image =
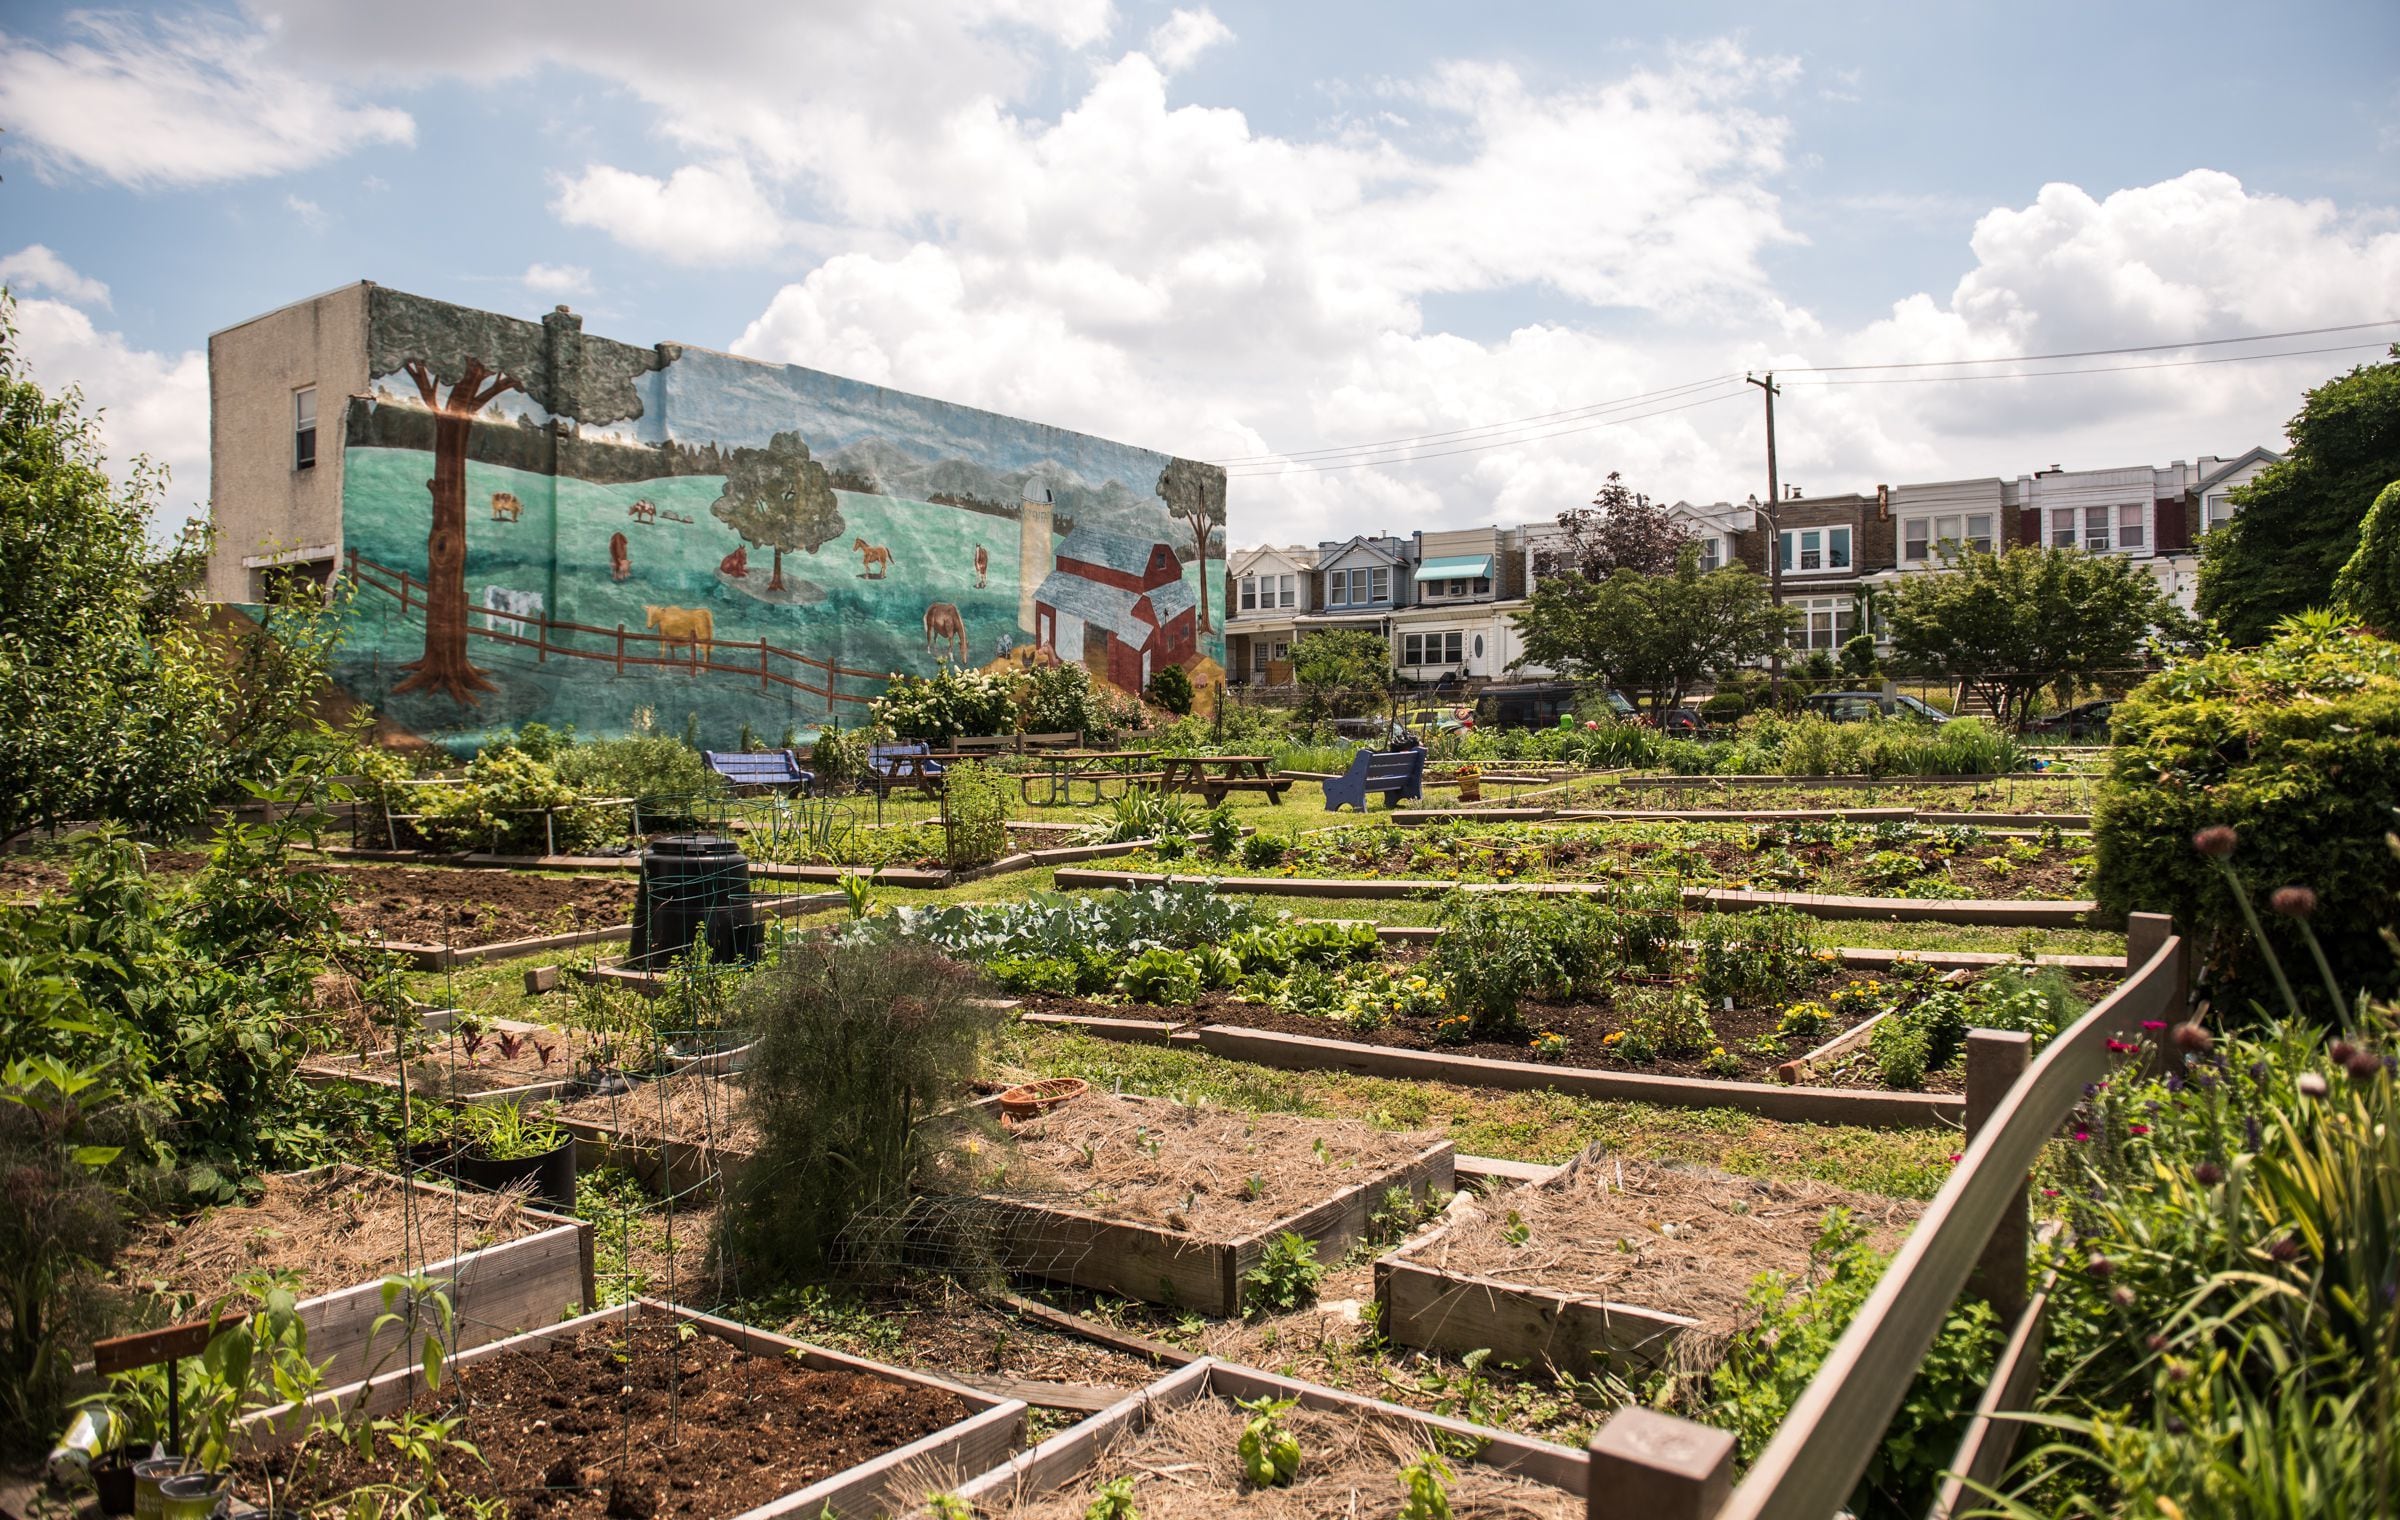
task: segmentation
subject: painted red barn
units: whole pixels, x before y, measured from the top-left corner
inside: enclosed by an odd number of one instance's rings
[[[1080,526],[1057,546],[1055,568],[1035,591],[1035,640],[1065,662],[1080,662],[1096,676],[1127,692],[1139,692],[1157,670],[1188,662],[1196,652],[1196,594],[1183,577],[1182,564],[1167,541]]]

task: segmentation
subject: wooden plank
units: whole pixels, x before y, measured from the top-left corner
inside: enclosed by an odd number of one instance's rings
[[[2188,946],[2170,933],[2160,940],[2138,972],[2051,1043],[1974,1139],[1854,1319],[1722,1511],[1727,1520],[1819,1520],[1842,1506],[1871,1458],[1909,1383],[2012,1197],[2019,1192],[2034,1161],[2082,1096],[2083,1085],[2107,1074],[2117,1059],[2105,1044],[2137,1031],[2141,1020],[2181,1016]],[[2138,915],[2129,928],[2157,938],[2151,915]]]
[[[247,1321],[248,1312],[232,1312],[216,1317],[187,1321],[153,1330],[96,1341],[93,1346],[93,1366],[98,1375],[106,1376],[200,1354],[218,1333]]]
[[[1953,1458],[1926,1520],[1950,1520],[1973,1496],[1967,1492],[1968,1482],[1993,1487],[2005,1472],[2024,1424],[2009,1415],[2029,1408],[2042,1371],[2047,1315],[2056,1282],[2055,1271],[2046,1274],[2040,1287],[2016,1321]],[[2057,1236],[2062,1224],[2054,1220],[2041,1231],[2045,1243]]]
[[[1123,1387],[1042,1381],[1007,1377],[986,1373],[952,1373],[952,1380],[995,1396],[1016,1399],[1032,1407],[1084,1413],[1095,1413],[1112,1407],[1134,1391]]]
[[[1178,1368],[1199,1359],[1197,1353],[1076,1315],[1005,1290],[995,1296],[1022,1318],[1106,1347],[1149,1358],[1163,1365]]]

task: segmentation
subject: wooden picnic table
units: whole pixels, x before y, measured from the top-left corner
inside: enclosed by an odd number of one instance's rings
[[[1108,782],[1122,782],[1126,790],[1146,779],[1141,763],[1156,758],[1154,752],[1139,750],[1071,750],[1030,751],[1024,758],[1040,760],[1042,769],[1024,774],[1020,780],[1021,795],[1028,805],[1049,806],[1073,802],[1073,787],[1076,782],[1087,782],[1092,788],[1091,802],[1097,803],[1105,798]],[[1046,799],[1037,804],[1032,794],[1037,783],[1047,783]]]
[[[1222,801],[1227,792],[1237,790],[1266,792],[1272,804],[1278,805],[1291,782],[1275,776],[1272,756],[1242,755],[1190,755],[1161,757],[1161,785],[1167,790],[1197,791],[1212,806]]]

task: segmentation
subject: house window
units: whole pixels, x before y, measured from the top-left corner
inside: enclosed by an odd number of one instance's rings
[[[1490,595],[1491,589],[1491,580],[1487,577],[1478,577],[1473,580],[1472,587],[1473,593],[1478,596]]]
[[[1404,634],[1402,638],[1402,665],[1411,667],[1444,664],[1460,664],[1463,658],[1464,631]]]
[[[1903,558],[1905,562],[1923,563],[1937,556],[1946,559],[1965,549],[1988,554],[1993,550],[1993,515],[1978,513],[1909,518],[1903,524]]]
[[[2077,546],[2077,516],[2074,508],[2053,508],[2050,512],[2050,543],[2053,548],[2073,548]]]
[[[2204,525],[2207,530],[2213,530],[2221,527],[2231,520],[2235,510],[2229,499],[2228,493],[2210,493],[2206,498],[2205,505]]]
[[[1245,576],[1241,579],[1239,609],[1246,612],[1257,610],[1257,578]]]
[[[2123,504],[2117,508],[2117,548],[2122,549],[2138,549],[2143,547],[2146,539],[2147,509],[2141,504]]]
[[[1851,530],[1846,527],[1783,530],[1781,537],[1782,567],[1787,571],[1812,572],[1849,569],[1851,564]]]
[[[1722,538],[1710,534],[1699,539],[1699,569],[1703,574],[1722,568],[1724,563]]]
[[[1802,650],[1838,650],[1855,632],[1855,603],[1851,597],[1821,597],[1793,600],[1786,604],[1801,612],[1803,618],[1791,631],[1789,637],[1790,647]]]
[[[1446,591],[1449,596],[1458,597],[1466,595],[1468,590],[1468,583],[1466,579],[1458,578],[1447,581]]]
[[[309,469],[315,467],[317,452],[317,416],[315,387],[298,388],[293,394],[294,438],[294,469]]]
[[[2129,503],[2114,505],[2095,505],[2082,508],[2052,508],[2050,514],[2050,544],[2058,548],[2079,548],[2096,553],[2143,548],[2146,542],[2148,509],[2145,504]]]
[[[1387,568],[1379,568],[1372,571],[1372,602],[1381,603],[1388,601],[1391,595],[1391,571]]]
[[[1278,595],[1280,608],[1290,609],[1296,606],[1297,592],[1297,575],[1286,574],[1279,577]]]

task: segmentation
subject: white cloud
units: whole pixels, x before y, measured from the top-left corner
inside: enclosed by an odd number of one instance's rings
[[[107,307],[111,304],[108,285],[78,273],[46,245],[36,243],[0,258],[0,284],[18,292],[43,289],[75,305]]]
[[[311,232],[323,231],[329,223],[329,216],[320,204],[296,194],[286,194],[285,205]]]
[[[121,334],[99,329],[83,311],[57,300],[34,298],[16,302],[17,345],[32,376],[52,394],[79,386],[90,406],[102,412],[101,427],[112,473],[122,481],[136,455],[145,455],[170,473],[159,520],[153,523],[154,536],[168,536],[188,516],[205,516],[208,475],[208,380],[205,354],[196,349],[177,354],[148,351],[129,344]]]
[[[528,265],[520,280],[529,293],[547,296],[587,296],[593,288],[589,270],[583,266],[537,262]]]
[[[552,210],[566,223],[599,229],[638,251],[676,263],[701,264],[756,259],[781,245],[790,231],[740,160],[681,166],[666,181],[605,165],[590,165],[577,176],[557,178]]]
[[[71,12],[62,23],[68,39],[54,46],[0,32],[0,113],[46,178],[91,173],[139,188],[204,184],[289,172],[331,159],[365,144],[412,142],[414,123],[405,112],[388,107],[350,104],[325,83],[287,69],[275,59],[270,35],[204,12],[146,18],[126,12]]]
[[[1213,11],[1204,6],[1196,9],[1178,9],[1150,33],[1147,46],[1150,55],[1165,73],[1174,74],[1187,68],[1210,48],[1234,40],[1234,33]]]

